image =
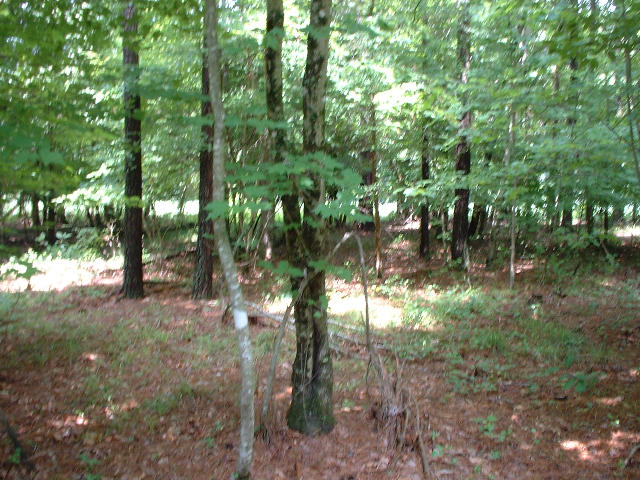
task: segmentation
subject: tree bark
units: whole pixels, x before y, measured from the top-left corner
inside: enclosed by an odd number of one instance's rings
[[[49,245],[54,245],[57,239],[56,234],[56,214],[55,209],[49,196],[45,201],[43,215],[43,224],[46,229],[46,240]]]
[[[634,163],[634,168],[639,185],[640,183],[640,155],[638,152],[638,148],[634,134],[633,121],[633,116],[634,106],[632,103],[632,94],[634,89],[633,84],[631,53],[632,46],[627,38],[625,39],[624,46],[625,72],[625,101],[627,109],[627,115],[629,130],[629,138],[630,146]],[[616,3],[620,5],[621,13],[621,20],[626,16],[626,6],[624,0],[620,0]]]
[[[427,197],[425,197],[420,209],[420,240],[419,253],[422,258],[429,258],[430,254],[429,231],[429,201]],[[429,170],[429,156],[428,133],[426,129],[423,131],[422,144],[421,167],[421,177],[423,181],[429,180],[430,173]]]
[[[454,211],[452,234],[451,253],[452,261],[459,261],[464,259],[464,253],[467,246],[468,226],[469,188],[455,188],[456,201]],[[461,7],[461,15],[457,38],[458,48],[458,61],[460,69],[460,83],[465,86],[468,81],[468,72],[470,67],[469,14],[469,6],[467,1],[463,1]],[[470,148],[468,144],[467,131],[470,127],[470,112],[466,104],[466,93],[462,93],[462,101],[464,112],[460,120],[459,128],[461,133],[459,141],[456,147],[456,170],[463,175],[468,175],[470,171]]]
[[[376,131],[375,109],[374,100],[374,96],[372,93],[371,98],[369,121],[369,125],[371,130],[370,149],[370,155],[371,181],[373,188],[373,209],[374,225],[376,262],[375,264],[376,278],[382,278],[383,269],[382,260],[381,231],[381,227],[379,211],[379,199],[376,187],[377,179]]]
[[[236,477],[240,479],[249,479],[251,475],[251,467],[253,452],[254,418],[254,397],[255,385],[252,353],[247,314],[241,286],[238,280],[237,268],[234,261],[224,218],[218,216],[214,221],[214,237],[229,293],[237,335],[241,370],[240,411],[241,420]],[[214,117],[213,140],[213,202],[225,202],[225,196],[223,180],[225,176],[225,158],[226,152],[224,118],[225,114],[223,104],[220,71],[220,52],[217,35],[218,20],[216,0],[206,0],[206,26],[210,97]]]
[[[192,298],[213,298],[213,259],[212,255],[213,245],[213,221],[208,218],[206,207],[213,199],[213,154],[212,150],[213,134],[213,125],[203,124],[201,128],[202,143],[199,159],[200,174],[199,179],[199,198],[198,231]],[[209,76],[206,53],[204,52],[202,62],[202,95],[209,96]],[[212,109],[210,100],[203,100],[201,107],[201,114],[203,118],[211,119]],[[206,51],[206,39],[204,45]]]
[[[513,288],[515,280],[516,231],[516,202],[514,200],[511,206],[510,233],[510,264],[509,287]],[[513,109],[513,105],[509,105],[509,116],[508,139],[507,145],[505,149],[505,166],[508,166],[512,160],[512,156],[515,146],[515,133],[514,129],[515,119],[515,113]],[[517,186],[517,181],[514,181],[514,190]]]
[[[41,223],[39,209],[39,202],[40,200],[37,194],[31,194],[31,210],[32,226],[36,228],[41,226]]]
[[[140,111],[141,103],[138,91],[139,75],[139,59],[136,46],[138,25],[136,8],[134,2],[130,1],[125,4],[123,11],[123,60],[124,82],[124,100],[125,118],[124,125],[125,147],[125,204],[123,285],[122,289],[123,295],[127,298],[139,298],[143,296],[142,234],[142,179],[141,128]]]
[[[325,272],[318,272],[311,266],[312,261],[321,259],[323,245],[322,220],[313,216],[314,209],[321,200],[323,191],[323,181],[318,175],[311,175],[315,186],[303,193],[304,221],[294,249],[288,255],[295,261],[300,259],[304,270],[311,279],[307,288],[295,306],[296,332],[296,356],[293,364],[292,381],[292,400],[287,416],[287,422],[290,428],[308,434],[328,432],[336,425],[333,413],[333,370],[328,338],[325,283]],[[331,11],[331,0],[312,0],[305,72],[303,80],[303,150],[305,154],[320,153],[324,146],[324,121],[326,82],[329,51],[329,30]]]
[[[594,210],[592,202],[588,198],[585,203],[585,218],[587,233],[592,235],[594,226]]]
[[[265,90],[267,110],[267,114],[270,121],[280,123],[284,121],[283,102],[282,57],[282,43],[284,35],[284,9],[282,0],[267,0],[267,15],[265,39]],[[277,128],[272,126],[269,130],[268,137],[269,158],[272,163],[280,163],[284,161],[284,154],[286,147],[285,129]],[[297,197],[292,195],[285,195],[282,200],[285,225],[299,225],[299,209]],[[265,259],[269,259],[271,255],[271,242],[269,236],[268,221],[274,216],[273,211],[262,213],[265,217],[263,229],[263,238],[265,245]],[[285,230],[287,245],[295,244],[295,230]]]
[[[484,220],[486,217],[486,206],[478,203],[474,204],[474,205],[469,225],[468,234],[468,238],[470,238],[477,234],[481,236]]]

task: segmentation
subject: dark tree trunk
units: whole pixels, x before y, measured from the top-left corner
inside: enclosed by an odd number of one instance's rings
[[[274,122],[284,122],[283,103],[282,62],[282,43],[284,32],[284,13],[282,0],[267,0],[267,13],[266,36],[267,40],[265,48],[265,90],[268,118]],[[281,128],[270,128],[268,142],[269,154],[269,161],[273,163],[280,163],[284,161],[284,154],[286,146],[285,131]],[[273,210],[266,212],[262,212],[261,226],[263,230],[263,241],[265,245],[265,259],[269,259],[271,255],[271,244],[269,223],[273,216]],[[282,198],[283,208],[283,215],[296,224],[299,220],[290,218],[296,214],[286,209],[294,209],[297,204],[297,197]],[[287,237],[289,242],[294,241]]]
[[[420,240],[419,253],[422,258],[429,258],[430,254],[429,233],[429,200],[425,197],[420,209]],[[426,130],[423,133],[421,164],[421,176],[422,180],[429,180],[429,161],[428,138],[428,134]]]
[[[91,208],[87,208],[86,211],[86,216],[90,227],[95,227],[95,224],[93,216],[91,212]]]
[[[608,207],[603,208],[603,227],[605,234],[608,234],[610,225],[609,222],[609,218]]]
[[[333,369],[328,337],[324,272],[319,272],[310,282],[301,299],[295,306],[296,338],[296,355],[292,368],[292,401],[286,417],[289,428],[309,434],[331,431],[336,423],[333,414]],[[331,0],[312,0],[306,65],[303,81],[303,151],[307,154],[321,152],[324,146],[324,121],[327,65],[329,52],[328,31],[331,14]],[[309,276],[317,273],[310,263],[321,258],[323,245],[322,220],[314,217],[315,208],[320,200],[321,178],[311,174],[315,186],[303,196],[304,222],[301,229],[302,236],[297,235],[295,249],[288,254],[294,261],[301,257],[299,252],[304,252],[303,266]]]
[[[611,219],[610,219],[612,224],[614,225],[618,224],[623,221],[624,217],[624,212],[623,208],[619,207],[615,207],[612,212]]]
[[[46,200],[44,207],[44,221],[43,223],[46,229],[46,240],[49,245],[54,245],[56,241],[56,212],[51,200]]]
[[[56,213],[57,219],[61,225],[65,225],[68,224],[68,223],[64,206],[60,205],[57,210]]]
[[[125,139],[125,213],[124,236],[124,268],[122,293],[127,298],[139,298],[143,296],[142,234],[142,177],[141,130],[140,110],[141,104],[138,91],[139,69],[139,59],[136,45],[137,29],[136,8],[133,2],[128,2],[125,6],[123,12],[124,23],[123,30],[124,103],[125,115],[124,135]]]
[[[37,228],[42,225],[40,217],[39,208],[39,203],[40,199],[39,199],[38,195],[34,194],[31,197],[31,212],[32,226]]]
[[[572,228],[573,220],[572,209],[573,208],[569,207],[562,210],[561,225],[564,228],[568,228],[568,229]]]
[[[592,234],[594,227],[594,213],[593,204],[588,199],[585,204],[585,217],[586,227],[588,234]]]
[[[213,133],[213,125],[206,124],[201,126],[202,145],[199,158],[200,169],[199,188],[198,236],[197,240],[192,298],[213,298],[213,259],[212,255],[213,245],[213,221],[207,218],[206,206],[213,200],[213,153],[212,149]],[[202,95],[209,97],[209,77],[206,54],[203,54],[202,75]],[[212,106],[208,99],[201,104],[201,114],[203,118],[212,119]]]
[[[468,237],[470,238],[476,234],[480,235],[482,232],[481,227],[483,219],[486,217],[486,207],[483,205],[475,203],[474,205],[470,223],[468,231]]]
[[[485,207],[481,210],[480,215],[479,223],[477,229],[477,235],[483,235],[485,231],[487,223],[488,217],[488,211],[487,207]]]
[[[463,260],[468,236],[468,226],[469,188],[455,188],[456,201],[454,211],[452,233],[451,254],[452,262]],[[468,73],[470,66],[469,19],[468,3],[465,3],[462,8],[457,40],[458,46],[458,61],[461,73],[461,84],[465,85],[468,80]],[[460,138],[456,148],[456,170],[464,175],[470,174],[470,150],[467,137],[467,131],[470,127],[470,112],[467,108],[466,94],[462,95],[462,103],[465,110],[460,120]]]

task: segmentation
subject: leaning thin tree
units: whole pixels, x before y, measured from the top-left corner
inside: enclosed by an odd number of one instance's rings
[[[241,286],[238,280],[238,273],[235,265],[224,218],[218,214],[214,219],[214,237],[231,302],[235,328],[237,332],[241,370],[240,412],[241,416],[240,437],[236,478],[243,479],[250,478],[253,449],[254,421],[254,396],[255,386],[251,345],[249,333],[248,318]],[[206,32],[208,53],[209,91],[214,118],[213,139],[213,202],[221,205],[226,204],[223,181],[225,174],[225,159],[226,151],[224,122],[225,114],[221,96],[220,53],[217,35],[218,17],[216,0],[206,0]]]

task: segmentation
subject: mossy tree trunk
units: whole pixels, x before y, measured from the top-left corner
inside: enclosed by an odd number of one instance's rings
[[[141,143],[140,96],[138,92],[139,74],[139,59],[137,51],[137,16],[135,4],[131,1],[126,3],[123,10],[123,48],[125,124],[124,128],[125,144],[125,204],[123,285],[122,289],[123,295],[127,298],[139,298],[143,296],[142,234],[142,210],[141,206],[142,190],[142,164]]]
[[[325,278],[324,272],[319,272],[309,283],[307,288],[295,306],[296,336],[296,356],[293,364],[291,405],[287,414],[287,422],[290,428],[308,434],[329,432],[335,424],[333,413],[333,372],[327,325]],[[310,155],[321,152],[324,146],[324,124],[326,81],[329,50],[329,31],[331,8],[331,0],[312,0],[306,65],[303,81],[303,148],[305,153]],[[321,259],[323,247],[323,221],[314,215],[315,208],[322,199],[323,179],[313,174],[313,187],[305,191],[302,198],[304,223],[286,238],[290,261],[301,266],[311,277],[315,272],[311,262]],[[286,222],[293,222],[297,220],[295,211],[298,206],[297,199],[284,199]],[[297,288],[297,281],[292,287]]]

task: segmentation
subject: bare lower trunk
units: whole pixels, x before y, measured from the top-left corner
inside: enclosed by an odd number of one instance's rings
[[[203,144],[200,153],[199,200],[198,229],[192,298],[211,298],[213,294],[213,262],[212,251],[213,223],[207,216],[206,207],[212,200],[213,174],[213,154],[212,150],[213,132],[213,127],[209,124],[201,126],[201,132]],[[206,55],[203,55],[202,76],[202,94],[209,96],[209,86],[207,62]],[[211,102],[207,100],[202,102],[201,113],[203,118],[210,117],[212,112]]]
[[[594,210],[592,202],[590,200],[586,200],[585,207],[585,222],[588,235],[593,233],[594,223]]]
[[[34,193],[31,197],[31,209],[32,227],[40,227],[41,223],[39,209],[39,204],[40,198]]]
[[[143,296],[142,234],[142,210],[141,206],[142,192],[142,184],[141,123],[139,114],[141,105],[137,90],[139,78],[139,58],[135,46],[137,30],[136,8],[133,2],[126,3],[123,14],[124,19],[123,52],[124,77],[125,141],[125,202],[123,286],[122,290],[125,298],[139,298]]]
[[[242,379],[240,393],[240,434],[236,477],[240,479],[250,479],[253,451],[254,419],[254,397],[255,385],[251,344],[249,333],[248,319],[241,287],[235,265],[224,218],[218,216],[214,222],[215,241],[230,297],[235,327],[237,334]],[[214,116],[213,153],[214,176],[213,181],[213,202],[224,202],[225,198],[223,180],[225,176],[225,169],[224,165],[226,152],[224,124],[225,113],[222,101],[219,58],[220,52],[217,36],[217,0],[206,0],[206,20],[210,97]]]
[[[464,263],[468,232],[469,189],[465,187],[455,189],[456,200],[454,211],[451,245],[451,257],[452,261],[460,260]],[[468,82],[468,74],[470,66],[469,21],[469,5],[465,1],[461,8],[461,16],[459,25],[457,42],[458,46],[458,62],[460,70],[460,83],[465,86]],[[460,120],[459,129],[461,133],[458,145],[456,147],[456,170],[464,175],[468,175],[470,171],[470,149],[467,137],[467,131],[470,127],[471,122],[470,113],[468,109],[463,112]],[[466,94],[462,94],[462,107],[467,108]]]

